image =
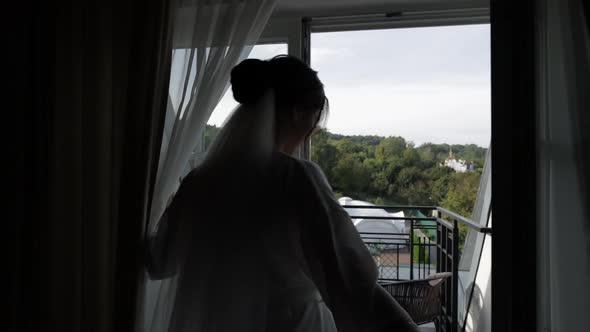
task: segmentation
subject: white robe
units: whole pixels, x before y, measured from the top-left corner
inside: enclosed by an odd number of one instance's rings
[[[270,167],[263,171],[248,171],[247,165],[232,166],[228,165],[193,171],[184,181],[164,216],[156,234],[149,241],[148,271],[153,279],[171,278],[169,290],[160,297],[155,315],[169,315],[162,330],[175,332],[202,331],[220,332],[231,331],[417,331],[417,327],[396,301],[377,284],[378,271],[374,261],[344,209],[339,205],[324,175],[315,164],[275,152]]]

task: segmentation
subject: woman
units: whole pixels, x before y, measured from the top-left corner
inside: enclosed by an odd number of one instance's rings
[[[322,83],[315,72],[298,59],[288,56],[279,56],[267,61],[251,59],[243,61],[232,70],[231,79],[234,98],[240,103],[212,145],[204,162],[186,177],[150,241],[149,274],[154,279],[171,278],[166,291],[162,291],[152,325],[167,331],[417,331],[417,327],[398,303],[377,284],[378,273],[374,261],[346,213],[337,202],[324,175],[315,164],[290,156],[314,131],[325,117],[327,104]]]

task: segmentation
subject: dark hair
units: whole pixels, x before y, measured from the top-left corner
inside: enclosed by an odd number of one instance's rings
[[[296,57],[285,55],[280,55],[268,60],[246,59],[232,69],[231,76],[232,89],[235,100],[245,105],[255,103],[269,87],[274,89],[276,106],[278,110],[287,109],[294,106],[299,111],[306,111],[311,112],[320,110],[320,114],[317,120],[316,125],[326,117],[328,102],[325,96],[323,83],[319,79],[317,73],[305,63]]]

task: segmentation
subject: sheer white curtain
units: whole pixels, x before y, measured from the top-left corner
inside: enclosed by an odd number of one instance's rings
[[[209,117],[228,86],[231,69],[242,59],[246,57],[259,38],[273,10],[276,0],[182,0],[177,2],[173,18],[173,54],[165,128],[162,143],[161,152],[149,223],[147,231],[153,233],[168,202],[180,184],[180,179],[190,170],[189,162],[193,152],[201,145],[202,135]],[[141,309],[143,318],[140,330],[151,331],[167,331],[168,302],[172,303],[175,293],[174,278],[160,281],[146,281]]]
[[[465,332],[484,331],[488,330],[483,322],[489,323],[488,315],[492,311],[489,306],[485,307],[484,300],[491,300],[491,290],[488,284],[491,276],[491,236],[483,234],[469,227],[459,263],[459,288],[458,305],[459,323],[462,328],[465,324]],[[491,227],[492,176],[492,147],[490,143],[487,151],[478,191],[471,218],[475,222],[485,227]]]
[[[182,177],[187,173],[192,152],[200,146],[202,136],[206,123],[227,87],[231,70],[241,59],[245,58],[256,43],[272,12],[276,0],[193,0],[181,2],[174,15],[174,46],[169,93],[170,97],[168,107],[157,180],[153,199],[149,230],[153,230],[168,201],[178,186]]]

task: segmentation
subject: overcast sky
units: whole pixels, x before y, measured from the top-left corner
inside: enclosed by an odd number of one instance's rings
[[[401,136],[419,145],[426,142],[463,144],[472,143],[485,147],[489,146],[491,124],[490,101],[490,37],[489,24],[460,26],[361,31],[312,34],[311,64],[325,85],[326,93],[330,101],[330,114],[327,125],[329,131],[340,134],[359,135]],[[214,113],[209,123],[220,125],[229,111],[236,105],[228,92]],[[256,46],[249,57],[266,58],[286,52],[286,45]]]

